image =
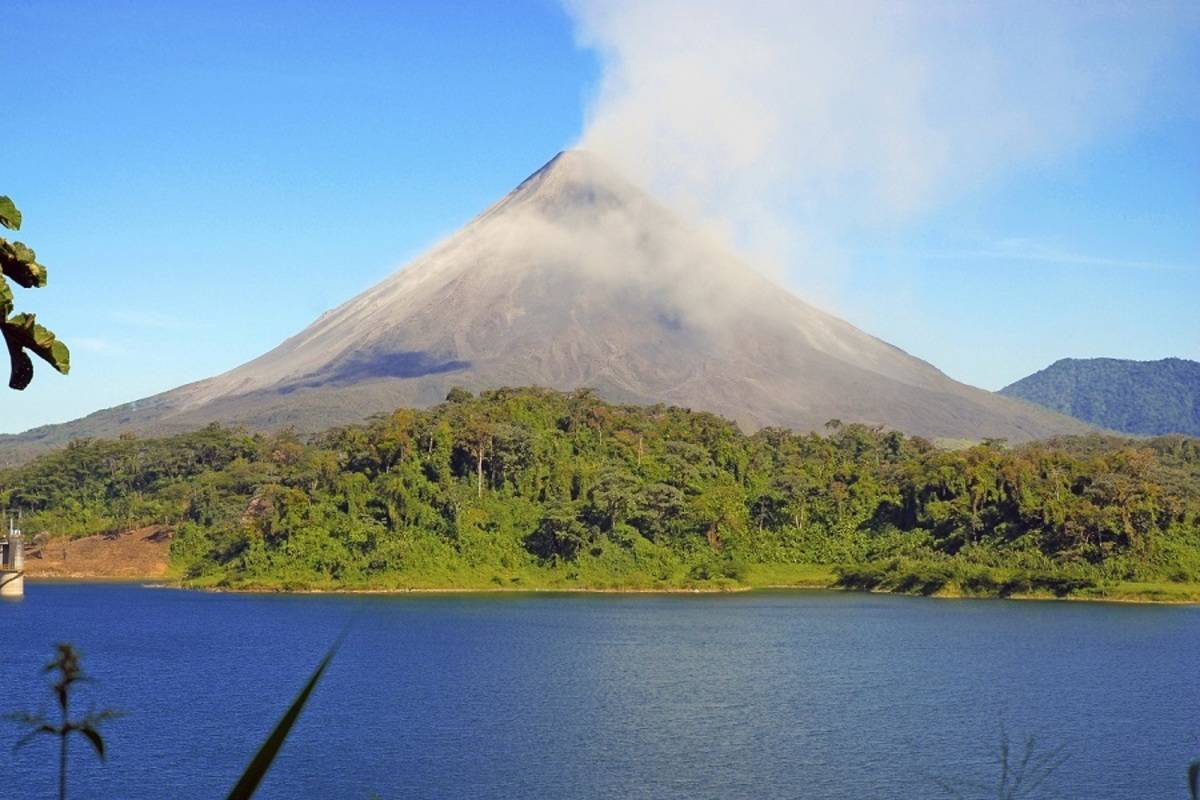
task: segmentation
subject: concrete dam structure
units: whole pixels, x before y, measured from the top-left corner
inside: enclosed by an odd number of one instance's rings
[[[24,542],[21,532],[10,519],[9,529],[0,542],[0,597],[22,597],[24,593]]]

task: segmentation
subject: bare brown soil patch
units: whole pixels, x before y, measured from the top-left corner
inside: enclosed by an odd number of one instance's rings
[[[169,547],[173,532],[169,526],[152,526],[125,532],[113,532],[72,540],[60,537],[28,547],[25,561],[26,573],[29,578],[68,578],[143,579],[164,577],[168,569]]]

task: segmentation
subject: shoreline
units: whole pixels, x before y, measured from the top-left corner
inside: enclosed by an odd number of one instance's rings
[[[387,596],[404,595],[474,595],[483,594],[506,595],[600,594],[607,595],[737,595],[762,592],[817,591],[825,592],[874,594],[945,600],[997,600],[1114,603],[1132,605],[1200,606],[1200,597],[1189,599],[1158,598],[1133,595],[1094,596],[1039,594],[1015,594],[1007,596],[965,594],[960,592],[924,594],[873,589],[866,591],[810,582],[694,587],[643,587],[613,588],[609,587],[501,586],[472,587],[468,586],[381,588],[304,588],[195,586],[176,581],[164,580],[162,576],[26,576],[27,583],[36,584],[82,583],[87,584],[138,584],[148,588],[204,592],[218,594]]]

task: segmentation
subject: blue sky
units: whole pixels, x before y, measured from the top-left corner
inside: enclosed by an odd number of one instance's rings
[[[505,3],[288,2],[99,3],[10,0],[3,9],[6,44],[0,55],[6,98],[0,188],[20,205],[27,221],[19,235],[51,270],[48,288],[18,292],[17,310],[32,310],[72,346],[74,368],[66,379],[42,367],[29,390],[4,395],[2,432],[62,421],[221,372],[267,350],[326,310],[376,282],[488,205],[582,133],[605,66],[593,50],[576,46],[575,21],[552,0]],[[1063,356],[1200,357],[1200,42],[1186,38],[1163,85],[1131,121],[1105,128],[1071,151],[1025,162],[885,224],[836,227],[823,236],[821,272],[821,301],[860,326],[969,382],[994,390]]]

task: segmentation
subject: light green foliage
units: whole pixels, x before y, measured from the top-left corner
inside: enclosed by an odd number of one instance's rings
[[[28,353],[31,352],[44,360],[61,373],[66,374],[70,367],[69,349],[49,330],[36,322],[35,315],[26,313],[13,314],[14,298],[9,280],[24,288],[37,288],[45,286],[47,281],[47,269],[37,261],[35,252],[23,243],[0,238],[0,327],[11,359],[10,387],[17,390],[25,389],[33,378],[33,365]],[[22,221],[21,213],[7,196],[0,196],[0,227],[18,231]]]
[[[1073,438],[1009,448],[993,442],[951,452],[917,439],[856,424],[836,424],[823,436],[769,428],[748,437],[728,420],[675,408],[609,405],[587,393],[505,388],[477,396],[457,391],[450,402],[426,411],[401,410],[363,425],[330,430],[305,442],[289,431],[267,436],[216,427],[166,439],[79,442],[0,476],[0,501],[27,512],[27,529],[79,535],[150,523],[177,525],[172,557],[181,578],[190,584],[253,587],[659,588],[740,586],[764,582],[755,575],[787,574],[789,565],[822,566],[812,574],[839,574],[847,587],[966,594],[1081,594],[1135,585],[1200,583],[1200,441],[1179,437],[1140,441],[1098,437]]]

